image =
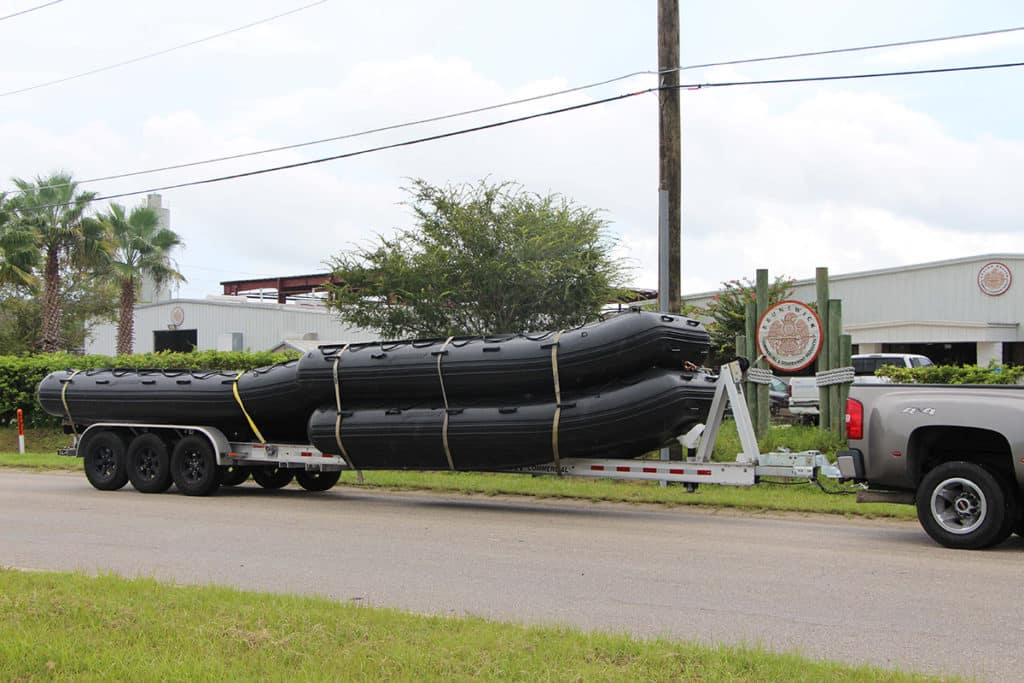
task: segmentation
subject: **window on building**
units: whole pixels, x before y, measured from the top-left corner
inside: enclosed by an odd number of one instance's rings
[[[160,330],[154,331],[154,351],[158,352],[162,351],[183,352],[187,353],[195,350],[197,346],[197,329],[187,330],[175,329],[173,330]]]

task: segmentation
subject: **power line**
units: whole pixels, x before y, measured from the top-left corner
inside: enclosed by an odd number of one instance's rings
[[[1008,68],[1024,66],[1024,61],[1008,63],[927,69],[859,74],[797,78],[754,80],[681,85],[676,87],[681,89],[698,90],[706,88],[759,85],[768,85],[848,80],[917,75],[963,72]]]
[[[592,101],[457,130],[315,159],[203,179],[172,184],[135,191],[95,196],[89,203],[233,180],[355,157],[382,151],[420,144],[506,126],[531,120],[592,107],[662,90],[662,86],[645,89]],[[691,90],[720,87],[785,84],[935,74],[1011,68],[1024,66],[1024,62],[1007,63],[915,70],[797,78],[681,84],[672,88]],[[66,202],[32,208],[43,209],[66,206]]]
[[[808,52],[794,53],[763,57],[732,60],[690,65],[680,67],[677,71],[683,71],[720,66],[746,64],[836,54],[864,51],[931,43],[1001,34],[1024,31],[1024,26],[1001,29],[997,29],[971,33],[894,42]]]
[[[12,18],[54,5],[64,1],[62,0],[50,0],[52,1],[32,7],[0,17],[0,21]]]
[[[240,26],[185,43],[130,59],[61,78],[9,91],[0,92],[0,97],[5,97],[43,88],[111,70],[189,47],[234,33],[279,19],[327,2],[327,0],[315,0],[317,1],[293,9]]]
[[[461,117],[541,100],[585,90],[643,75],[656,73],[651,71],[638,71],[601,81],[534,96],[426,118],[308,141],[267,148],[195,161],[80,180],[75,182],[81,184],[99,182],[186,168],[261,155],[354,138]],[[34,189],[46,189],[63,186],[63,184],[38,187]],[[11,190],[10,194],[18,194],[22,190]]]
[[[714,62],[683,66],[676,69],[660,72],[647,70],[634,72],[592,83],[535,96],[432,117],[303,142],[284,145],[206,159],[84,179],[76,182],[82,184],[107,181],[234,160],[343,140],[471,115],[590,89],[639,76],[689,70],[719,66],[744,64],[887,48],[954,40],[1023,31],[1024,27],[1012,27],[979,32],[835,49],[822,51],[795,53],[764,57]],[[49,189],[60,185],[40,187],[36,189]],[[19,194],[21,190],[11,190],[10,194]]]

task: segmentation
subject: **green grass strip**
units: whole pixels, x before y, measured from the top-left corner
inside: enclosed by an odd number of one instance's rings
[[[657,504],[673,506],[690,505],[758,512],[788,512],[836,514],[854,517],[914,519],[917,514],[912,506],[884,504],[857,504],[852,495],[826,494],[812,484],[778,484],[764,483],[751,488],[709,485],[702,485],[696,493],[688,493],[681,485],[662,487],[656,482],[621,481],[513,474],[395,471],[366,472],[364,486],[384,489],[415,490],[491,495],[514,495],[599,501]],[[16,433],[8,428],[0,430],[0,466],[37,470],[56,470],[81,471],[81,459],[57,456],[56,449],[70,444],[71,438],[57,429],[36,429],[29,436],[30,452],[23,455],[16,454]],[[833,436],[814,427],[779,425],[772,428],[761,447],[765,450],[786,446],[795,451],[813,449],[825,451],[836,446]],[[734,424],[730,421],[725,426],[716,444],[716,459],[733,460],[741,448]],[[344,485],[355,485],[355,475],[346,472],[340,481]],[[834,482],[822,481],[825,488],[840,490]]]
[[[351,681],[683,681],[908,681],[932,679],[896,672],[805,659],[794,654],[771,654],[755,648],[698,645],[659,639],[648,640],[560,627],[527,627],[472,618],[431,617],[333,602],[325,599],[246,592],[217,587],[181,587],[146,579],[128,580],[109,575],[94,578],[78,574],[30,573],[0,569],[0,680],[109,681],[340,680]]]

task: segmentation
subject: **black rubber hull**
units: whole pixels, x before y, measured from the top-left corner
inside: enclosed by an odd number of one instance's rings
[[[655,366],[682,370],[685,363],[703,365],[709,346],[708,334],[697,321],[683,317],[631,310],[597,323],[570,330],[537,335],[455,339],[448,343],[438,340],[354,344],[348,347],[324,346],[303,356],[298,363],[298,380],[310,391],[318,395],[332,394],[335,360],[340,368],[343,396],[353,399],[442,398],[438,366],[440,356],[444,390],[449,400],[474,399],[483,396],[523,395],[538,398],[553,397],[552,348],[556,341],[559,380],[563,391],[597,385],[616,378],[629,376]]]
[[[79,372],[61,371],[49,374],[40,384],[38,394],[40,405],[49,414],[66,418],[68,413],[77,425],[86,425],[98,422],[123,422],[214,426],[224,432],[229,439],[239,441],[258,440],[234,395],[233,384],[238,376],[238,390],[244,406],[265,440],[280,443],[307,443],[306,423],[312,411],[330,397],[312,395],[296,381],[296,361],[288,363],[242,374],[231,372],[204,372],[149,370],[95,370]]]
[[[704,374],[652,369],[633,379],[616,381],[596,391],[573,392],[564,396],[557,429],[559,457],[635,458],[659,447],[706,419],[715,388],[710,378]],[[553,457],[554,402],[511,403],[497,402],[449,409],[447,435],[453,468],[464,470],[498,470],[551,462]],[[413,405],[401,408],[376,405],[342,410],[341,441],[354,466],[364,469],[449,469],[443,435],[445,411],[442,405]],[[323,452],[336,453],[340,451],[335,433],[337,412],[332,404],[316,410],[309,420],[310,443]]]

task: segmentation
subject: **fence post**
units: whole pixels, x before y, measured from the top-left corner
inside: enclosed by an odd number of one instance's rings
[[[24,454],[25,450],[24,424],[23,415],[23,410],[20,408],[16,409],[18,433],[18,454]]]

